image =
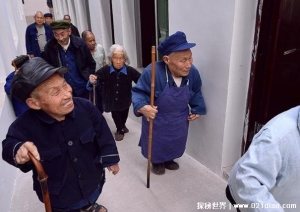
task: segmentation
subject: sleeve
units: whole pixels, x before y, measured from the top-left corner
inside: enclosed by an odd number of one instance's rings
[[[136,85],[132,87],[132,101],[134,113],[137,116],[142,116],[137,111],[144,106],[149,104],[150,103],[151,77],[151,66],[149,67],[150,66],[146,67],[141,75],[138,80]]]
[[[31,45],[30,34],[30,29],[29,31],[30,26],[30,24],[26,29],[25,35],[25,39],[26,47],[27,54],[33,54],[33,50]]]
[[[191,112],[192,114],[196,114],[205,115],[206,113],[206,108],[204,100],[201,89],[202,85],[202,81],[199,73],[197,69],[193,66],[193,70],[192,77],[190,80],[193,82],[190,85],[191,98],[189,102],[189,104],[191,108]]]
[[[282,165],[282,157],[277,142],[272,141],[271,137],[266,135],[267,133],[263,132],[251,145],[246,153],[237,163],[230,174],[228,184],[232,195],[236,203],[241,204],[249,204],[249,208],[243,211],[254,212],[258,211],[263,212],[268,212],[269,208],[257,208],[261,204],[269,204],[280,205],[275,199],[273,195],[270,192],[277,182],[276,180]],[[278,208],[271,211],[279,212],[283,212],[283,208]],[[251,203],[255,205],[256,208],[252,207],[250,208]]]
[[[96,141],[98,145],[100,150],[99,154],[95,160],[100,162],[104,168],[107,167],[117,164],[120,160],[115,140],[104,117],[103,116],[96,107],[89,102],[87,103],[91,106],[90,110],[90,114],[94,124],[96,135]]]
[[[131,72],[132,78],[132,80],[136,83],[137,83],[139,78],[140,78],[141,74],[140,72],[135,69],[136,68],[131,67],[131,70],[132,74]]]
[[[15,158],[15,156],[20,147],[24,144],[26,140],[24,134],[13,125],[11,125],[5,138],[2,143],[2,156],[3,160],[12,165],[20,169],[21,171],[26,172],[30,171],[33,167],[32,163],[29,162],[21,165],[16,163]]]
[[[7,95],[11,96],[11,92],[10,91],[11,87],[11,83],[13,79],[14,75],[14,72],[11,73],[7,76],[5,86],[4,84],[4,89]]]

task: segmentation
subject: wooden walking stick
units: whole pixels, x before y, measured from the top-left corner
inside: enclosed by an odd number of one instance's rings
[[[40,183],[43,196],[43,200],[45,205],[45,211],[48,212],[52,212],[49,193],[47,182],[48,176],[45,172],[40,162],[33,156],[31,152],[28,152],[28,155],[31,160],[33,163],[37,171],[38,175],[38,180]]]
[[[96,107],[96,86],[94,82],[93,87],[93,103]]]
[[[148,146],[148,157],[147,176],[147,188],[150,188],[150,170],[152,154],[152,141],[153,123],[153,119],[150,119],[149,122],[149,127]],[[154,100],[155,84],[155,50],[156,52],[155,46],[152,46],[151,53],[151,61],[152,65],[151,72],[151,83],[150,100],[150,104],[153,108],[154,104]]]

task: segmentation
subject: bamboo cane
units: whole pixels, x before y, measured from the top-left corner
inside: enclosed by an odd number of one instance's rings
[[[148,146],[148,157],[147,176],[147,188],[150,188],[150,170],[152,154],[152,142],[153,124],[153,119],[150,119],[149,122],[149,127]],[[154,104],[154,100],[155,84],[155,46],[152,46],[151,53],[151,61],[152,65],[151,72],[151,83],[150,100],[150,104],[153,108]]]
[[[43,200],[45,205],[45,211],[48,212],[52,212],[52,210],[51,206],[49,193],[47,183],[48,176],[45,172],[40,162],[37,160],[35,158],[30,151],[29,153],[28,151],[28,155],[31,160],[33,163],[37,171],[38,175],[38,180],[40,183],[43,196]]]

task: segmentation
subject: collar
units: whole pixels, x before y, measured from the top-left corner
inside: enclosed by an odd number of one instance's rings
[[[67,45],[63,45],[59,44],[62,48],[62,49],[66,51],[68,48],[69,47],[71,38],[69,36],[68,44]]]
[[[119,73],[123,73],[123,74],[127,75],[127,68],[125,64],[120,71]],[[115,69],[112,64],[110,67],[110,74],[117,71]]]
[[[35,113],[38,118],[42,121],[49,124],[55,124],[53,123],[58,122],[57,120],[53,118],[43,111],[41,110],[34,110]],[[68,114],[67,114],[65,119],[67,119],[69,117],[73,119],[75,118],[75,112],[73,109],[73,111]]]

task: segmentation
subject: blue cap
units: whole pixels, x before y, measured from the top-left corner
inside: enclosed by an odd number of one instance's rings
[[[177,31],[177,32],[171,35],[164,40],[157,48],[159,52],[163,55],[168,55],[173,52],[190,49],[196,45],[195,43],[189,43],[187,42],[185,33],[181,32],[182,31]]]

